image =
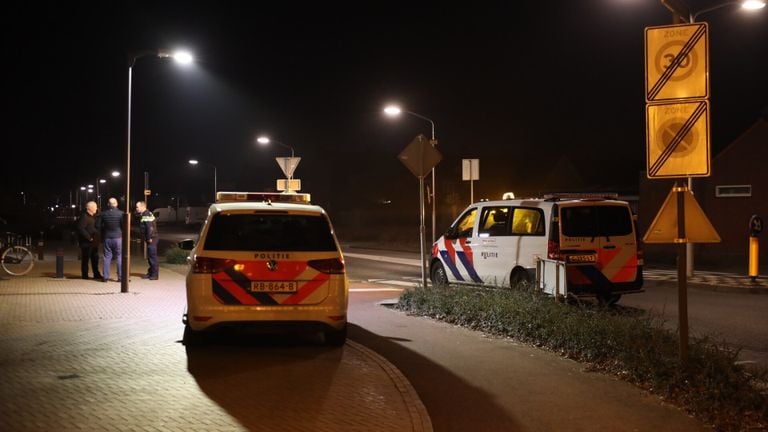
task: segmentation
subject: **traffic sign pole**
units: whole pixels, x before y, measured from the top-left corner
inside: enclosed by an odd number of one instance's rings
[[[422,287],[427,288],[426,266],[425,243],[425,201],[424,197],[425,193],[424,186],[424,177],[419,177],[420,211],[420,251],[421,267]]]
[[[420,248],[421,252],[420,256],[422,271],[422,287],[427,288],[427,266],[425,252],[425,207],[424,198],[425,194],[424,181],[424,177],[431,172],[443,156],[433,147],[423,135],[419,134],[398,156],[401,161],[415,176],[419,178],[419,186]]]
[[[645,28],[645,60],[647,143],[647,174],[648,178],[687,177],[687,185],[682,181],[677,181],[673,190],[676,196],[677,237],[673,241],[678,244],[678,283],[679,359],[681,368],[687,367],[688,355],[687,277],[693,270],[691,239],[686,232],[685,210],[686,196],[692,183],[691,176],[710,176],[709,103],[708,27],[706,23]],[[662,223],[665,205],[646,236],[652,238],[657,221]],[[677,9],[662,1],[673,13],[674,21],[679,22]],[[691,196],[691,201],[695,206],[695,199]]]
[[[679,336],[679,362],[684,369],[688,363],[688,322],[687,299],[687,283],[686,270],[687,240],[686,236],[684,195],[687,189],[682,183],[678,183],[675,188],[677,202],[678,228],[677,237],[680,242],[678,246],[678,298]]]

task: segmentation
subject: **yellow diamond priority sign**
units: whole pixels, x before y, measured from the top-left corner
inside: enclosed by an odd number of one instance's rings
[[[405,147],[397,157],[417,178],[424,178],[442,158],[441,154],[430,142],[423,134],[419,134],[409,145]]]

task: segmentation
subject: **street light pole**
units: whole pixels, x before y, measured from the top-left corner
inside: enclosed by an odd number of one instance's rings
[[[215,165],[207,163],[201,162],[195,159],[191,159],[188,161],[190,165],[204,164],[212,167],[214,171],[214,197],[212,202],[216,203],[216,195],[218,190],[217,185],[217,168]]]
[[[126,184],[125,203],[126,207],[125,216],[125,227],[123,233],[123,246],[122,269],[123,273],[120,278],[121,280],[121,293],[127,293],[129,290],[130,264],[131,218],[130,197],[131,175],[131,124],[132,90],[132,69],[138,59],[146,56],[153,55],[159,58],[173,58],[178,62],[184,64],[188,64],[192,62],[192,56],[186,52],[177,52],[173,54],[163,51],[142,51],[130,57],[128,69],[127,123],[126,142],[126,155],[125,172]]]
[[[403,112],[429,122],[431,126],[431,139],[430,144],[435,148],[438,142],[435,135],[435,125],[434,121],[427,117],[412,111],[407,110],[403,110],[399,107],[393,105],[385,108],[384,111],[387,115],[396,116]],[[436,242],[436,203],[437,199],[436,190],[436,167],[433,167],[431,171],[432,189],[431,193],[432,197],[432,243]]]

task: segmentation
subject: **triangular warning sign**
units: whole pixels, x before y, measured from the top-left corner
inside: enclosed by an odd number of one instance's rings
[[[648,230],[643,238],[645,243],[719,243],[721,239],[690,191],[686,187],[683,192],[684,198],[685,233],[682,239],[678,235],[677,187],[674,187],[670,192]]]
[[[301,159],[300,157],[275,157],[276,161],[285,175],[290,178],[293,174]]]

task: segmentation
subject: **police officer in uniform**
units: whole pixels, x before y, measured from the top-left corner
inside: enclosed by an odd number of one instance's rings
[[[144,279],[157,280],[159,276],[158,261],[157,253],[158,235],[156,220],[152,212],[147,209],[145,201],[138,201],[136,204],[136,209],[140,219],[139,226],[141,238],[145,243],[147,248],[147,258],[149,266],[147,274],[143,276]]]

